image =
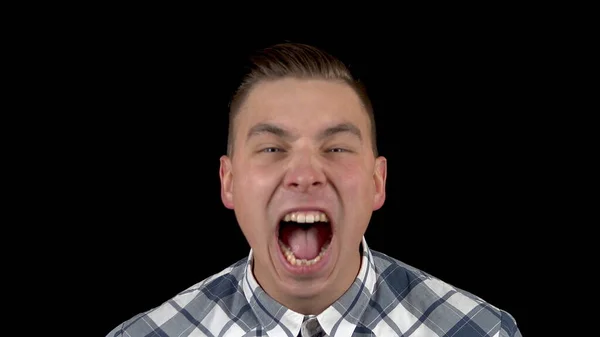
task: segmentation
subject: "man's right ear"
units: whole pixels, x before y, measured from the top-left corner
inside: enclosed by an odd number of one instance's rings
[[[220,169],[219,173],[221,182],[221,195],[222,201],[225,207],[229,209],[234,209],[233,196],[233,177],[231,160],[228,156],[224,155],[220,159]]]

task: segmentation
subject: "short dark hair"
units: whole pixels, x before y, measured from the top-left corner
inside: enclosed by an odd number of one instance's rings
[[[233,155],[234,137],[234,121],[241,106],[254,86],[261,81],[281,79],[286,77],[301,78],[315,78],[327,80],[341,81],[349,85],[357,94],[362,102],[370,120],[372,149],[375,156],[378,156],[376,137],[376,125],[371,101],[362,82],[354,77],[348,67],[339,59],[324,50],[305,44],[287,42],[273,45],[257,51],[250,56],[248,68],[242,78],[241,83],[235,92],[229,106],[229,124],[227,150],[229,156]]]

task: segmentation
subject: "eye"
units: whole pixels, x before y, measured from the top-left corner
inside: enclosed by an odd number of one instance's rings
[[[279,148],[273,147],[269,147],[261,150],[261,152],[270,153],[282,152],[283,150]]]
[[[342,148],[332,148],[327,151],[329,152],[347,152],[347,150]]]

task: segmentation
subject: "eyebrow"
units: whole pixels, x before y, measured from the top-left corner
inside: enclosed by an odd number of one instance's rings
[[[362,136],[360,131],[358,127],[351,123],[341,123],[334,126],[327,128],[321,132],[318,138],[321,139],[327,138],[340,133],[349,133],[355,135],[358,139],[362,141]]]
[[[276,125],[268,123],[259,123],[254,126],[249,130],[248,134],[247,139],[249,139],[254,136],[262,134],[269,133],[281,138],[289,139],[293,137],[290,132]]]
[[[251,137],[266,133],[272,134],[280,138],[288,139],[292,139],[295,137],[289,131],[282,128],[274,124],[268,123],[259,123],[254,126],[249,130],[247,138],[248,139],[252,138]],[[358,127],[351,123],[341,123],[334,126],[327,128],[320,132],[317,138],[321,140],[335,135],[341,133],[349,133],[355,135],[358,139],[362,141],[362,136],[360,131]]]

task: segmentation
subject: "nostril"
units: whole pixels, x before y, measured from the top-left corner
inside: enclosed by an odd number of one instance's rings
[[[285,181],[285,187],[291,189],[304,191],[315,188],[320,188],[325,185],[326,181],[323,179],[317,179],[317,177],[311,176],[289,176]]]

